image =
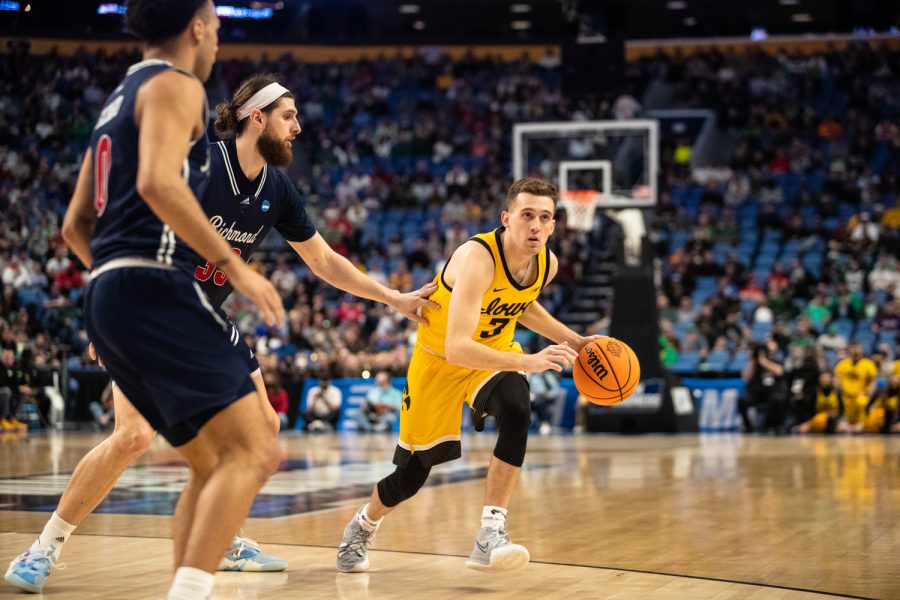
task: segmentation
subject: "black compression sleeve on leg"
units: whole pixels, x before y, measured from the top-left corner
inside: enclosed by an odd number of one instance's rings
[[[511,372],[505,374],[497,384],[486,402],[486,412],[494,417],[498,423],[499,435],[494,451],[495,457],[515,467],[521,467],[524,461],[531,418],[530,393],[527,381],[520,374]]]
[[[424,467],[419,459],[414,454],[405,467],[397,467],[393,473],[378,482],[377,487],[379,499],[386,507],[393,507],[413,496],[424,484],[430,472],[430,467]]]

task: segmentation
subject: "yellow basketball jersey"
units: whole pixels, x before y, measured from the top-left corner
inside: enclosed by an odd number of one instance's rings
[[[845,358],[838,363],[835,368],[835,374],[839,376],[841,381],[841,390],[845,397],[855,397],[864,394],[867,388],[877,376],[877,369],[873,361],[864,357],[855,363],[849,358]]]
[[[838,396],[834,390],[827,394],[820,388],[816,392],[816,403],[815,408],[816,412],[826,412],[838,409],[839,405]]]
[[[494,279],[483,296],[478,327],[473,337],[475,341],[495,349],[507,350],[512,342],[517,320],[538,297],[548,278],[550,250],[546,247],[533,260],[529,285],[521,285],[510,274],[503,252],[501,241],[502,227],[491,232],[479,234],[469,239],[482,244],[490,253],[494,262]],[[445,283],[443,271],[434,278],[439,288],[430,298],[440,305],[439,309],[424,308],[421,315],[429,321],[427,325],[419,324],[417,343],[430,352],[444,356],[449,306],[452,288]]]

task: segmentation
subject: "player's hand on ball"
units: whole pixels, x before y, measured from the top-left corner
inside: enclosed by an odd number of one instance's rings
[[[578,354],[574,349],[565,343],[548,346],[534,355],[528,355],[528,363],[525,370],[529,372],[540,372],[548,370],[562,371],[564,367],[572,365],[576,359]]]
[[[434,309],[439,309],[440,305],[428,299],[430,295],[437,291],[438,287],[437,283],[432,281],[415,291],[403,294],[399,294],[396,300],[390,305],[405,317],[415,322],[427,324],[427,320],[420,316],[418,312],[421,308],[426,307]]]
[[[605,337],[601,335],[590,335],[588,336],[580,336],[575,348],[576,353],[581,351],[581,349],[589,343],[595,340]]]
[[[266,278],[252,270],[242,261],[236,260],[231,262],[234,267],[229,269],[227,273],[235,289],[252,301],[258,308],[263,319],[267,325],[282,327],[284,323],[284,309],[281,297],[271,283]]]

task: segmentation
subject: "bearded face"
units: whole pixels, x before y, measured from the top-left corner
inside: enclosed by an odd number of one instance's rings
[[[290,138],[281,139],[274,133],[271,123],[267,123],[266,127],[257,140],[257,148],[260,154],[267,163],[276,166],[288,166],[292,160],[292,151]]]

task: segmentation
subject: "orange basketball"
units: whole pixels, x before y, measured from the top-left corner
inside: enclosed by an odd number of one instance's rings
[[[640,379],[640,364],[633,350],[622,341],[609,337],[601,337],[584,346],[580,352],[573,368],[574,383],[579,392],[590,402],[600,405],[611,405],[624,401],[635,389]]]

